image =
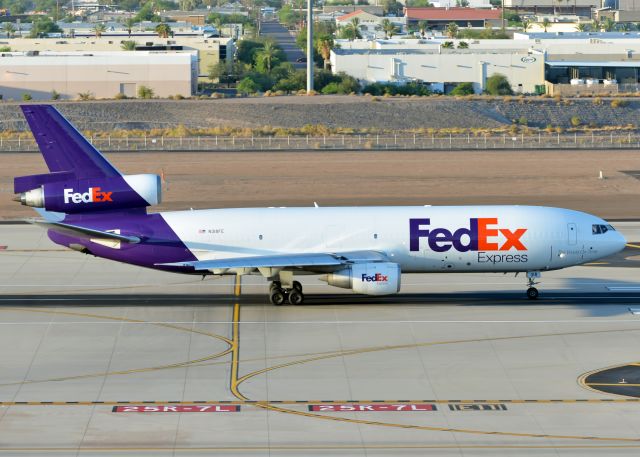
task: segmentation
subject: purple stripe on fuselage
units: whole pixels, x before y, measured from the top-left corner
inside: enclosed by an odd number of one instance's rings
[[[112,260],[160,270],[185,273],[193,273],[193,268],[173,267],[159,267],[154,264],[198,260],[180,239],[159,213],[145,214],[145,208],[138,210],[116,212],[68,215],[63,222],[103,231],[119,229],[122,235],[134,235],[142,238],[142,242],[133,244],[121,243],[119,249],[113,248],[89,241],[91,237],[75,236],[59,233],[49,228],[48,235],[53,242],[67,247],[71,244],[78,244],[84,246],[94,255]]]

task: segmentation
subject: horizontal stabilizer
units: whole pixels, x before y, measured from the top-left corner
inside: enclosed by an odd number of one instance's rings
[[[172,266],[191,267],[198,271],[203,271],[238,268],[288,268],[295,267],[299,268],[310,267],[329,267],[333,266],[337,267],[356,262],[371,262],[386,261],[386,255],[373,251],[358,251],[347,253],[320,253],[282,254],[234,258],[157,264],[163,266]]]
[[[81,236],[88,238],[106,239],[119,241],[127,243],[139,243],[141,238],[134,236],[128,236],[108,231],[104,231],[58,222],[53,222],[38,220],[30,220],[30,222],[48,229],[53,230],[59,233],[75,236]]]

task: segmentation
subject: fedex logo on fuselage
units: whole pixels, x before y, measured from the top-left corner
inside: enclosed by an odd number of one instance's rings
[[[374,275],[361,274],[361,281],[364,282],[387,282],[388,280],[388,275],[383,275],[379,273],[377,273]]]
[[[429,218],[422,219],[410,219],[410,251],[420,251],[420,238],[425,238],[430,249],[435,252],[447,252],[452,248],[458,252],[479,251],[508,251],[512,249],[519,251],[527,250],[521,239],[527,229],[519,228],[514,230],[498,227],[498,218],[470,218],[469,228],[463,227],[453,231],[443,228],[425,228],[431,224]],[[500,233],[506,239],[500,244]]]
[[[69,189],[64,189],[64,204],[72,203],[76,204],[81,203],[104,202],[112,202],[112,198],[111,196],[113,192],[103,192],[100,187],[89,187],[88,191],[84,193],[74,192],[73,188]]]

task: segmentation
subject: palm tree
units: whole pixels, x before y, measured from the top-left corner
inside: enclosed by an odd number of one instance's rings
[[[429,28],[428,21],[425,20],[423,21],[418,22],[418,27],[420,35],[424,38]]]
[[[155,31],[161,39],[162,38],[168,38],[171,33],[171,29],[169,25],[165,23],[160,23],[156,26]]]
[[[12,23],[10,22],[6,22],[3,27],[4,30],[7,35],[8,38],[13,38],[15,31],[15,29]]]
[[[469,43],[465,41],[460,41],[458,44],[458,49],[468,49],[469,47]]]
[[[524,33],[526,33],[529,28],[530,28],[531,24],[531,22],[530,21],[525,19],[525,20],[522,21],[522,28]]]
[[[316,48],[318,52],[323,58],[323,68],[327,70],[329,62],[331,49],[334,47],[334,42],[333,38],[329,35],[323,35],[317,40],[316,44]]]
[[[600,22],[597,18],[593,20],[591,25],[592,31],[597,32],[601,30],[601,24]]]
[[[136,23],[135,19],[131,18],[127,18],[124,23],[128,33],[128,36],[131,37],[132,31]]]
[[[96,38],[101,38],[102,34],[106,31],[106,27],[105,25],[101,23],[96,23],[92,29],[93,34],[94,33]]]
[[[543,28],[545,33],[546,33],[548,28],[551,24],[551,21],[547,18],[545,17],[541,24]]]
[[[451,41],[447,41],[442,44],[442,48],[447,49],[453,49],[454,47],[454,43]]]
[[[137,43],[136,41],[131,40],[121,41],[121,49],[125,51],[133,51],[136,49]]]
[[[614,30],[615,26],[615,22],[609,17],[607,17],[602,24],[602,29],[606,32],[611,32]]]
[[[182,11],[190,11],[194,9],[196,5],[196,1],[194,0],[179,0],[179,6]]]
[[[354,17],[343,29],[342,35],[347,39],[352,40],[362,38],[359,27],[360,22],[358,18]]]
[[[458,26],[455,22],[451,22],[447,25],[446,29],[446,33],[449,38],[454,38],[457,36],[458,32]]]
[[[262,60],[267,70],[267,72],[271,72],[273,60],[275,59],[277,53],[277,49],[271,41],[266,41],[262,50],[258,53],[258,58]]]
[[[388,19],[385,18],[381,23],[383,29],[385,33],[385,38],[390,39],[394,34],[397,30],[396,26]]]
[[[584,23],[578,23],[576,26],[576,30],[579,32],[585,32],[586,30],[586,24]]]

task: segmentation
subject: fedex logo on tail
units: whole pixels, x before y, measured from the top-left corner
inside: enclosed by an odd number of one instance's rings
[[[429,218],[409,219],[410,231],[410,251],[420,251],[420,238],[425,238],[431,250],[435,252],[447,252],[452,248],[458,252],[479,251],[507,251],[511,250],[522,251],[528,251],[521,239],[527,229],[521,228],[513,230],[506,228],[500,228],[498,218],[470,218],[469,227],[461,227],[454,231],[443,228],[425,228],[431,224]],[[500,234],[504,238],[504,242],[500,242]]]
[[[72,203],[76,204],[81,203],[104,202],[112,202],[112,192],[103,192],[100,187],[89,187],[88,191],[84,193],[74,192],[74,189],[64,189],[64,204]]]

